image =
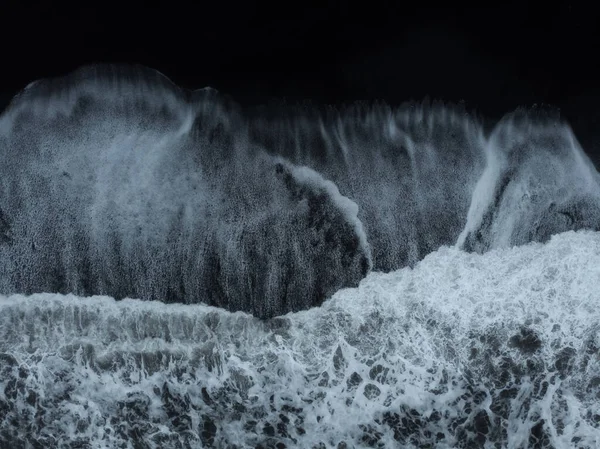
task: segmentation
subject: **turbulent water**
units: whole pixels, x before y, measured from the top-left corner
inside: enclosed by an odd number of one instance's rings
[[[165,303],[41,294],[0,298],[0,372],[0,441],[8,447],[113,448],[282,447],[315,448],[409,447],[422,448],[596,448],[600,443],[600,300],[597,287],[600,282],[600,234],[581,230],[553,237],[549,243],[497,250],[481,255],[443,246],[415,266],[387,274],[372,273],[355,289],[342,289],[320,307],[264,322],[247,314],[199,305],[169,305]]]
[[[400,106],[354,104],[338,108],[279,104],[245,109],[215,90],[184,91],[152,69],[95,65],[65,77],[33,83],[17,96],[0,117],[0,296],[0,447],[16,448],[343,447],[596,448],[600,443],[600,295],[595,287],[600,280],[600,178],[569,127],[554,111],[520,110],[506,116],[490,129],[459,107],[425,103]]]

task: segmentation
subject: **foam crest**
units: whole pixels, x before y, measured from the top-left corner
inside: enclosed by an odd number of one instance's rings
[[[523,244],[532,241],[546,241],[553,235],[571,229],[600,229],[600,201],[599,176],[592,163],[582,150],[568,125],[545,116],[523,115],[516,113],[505,118],[496,126],[487,142],[488,164],[474,193],[468,221],[458,241],[459,246],[478,251]]]

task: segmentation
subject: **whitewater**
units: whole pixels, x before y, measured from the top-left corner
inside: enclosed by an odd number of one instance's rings
[[[280,103],[245,109],[214,89],[183,91],[158,72],[143,67],[91,66],[60,78],[34,82],[16,96],[0,118],[0,448],[410,448],[600,448],[600,176],[567,124],[553,109],[525,109],[508,114],[491,128],[459,106],[413,102],[393,109],[385,104],[353,104],[338,108]]]
[[[0,298],[2,442],[13,447],[447,447],[571,447],[594,448],[600,444],[600,311],[597,285],[600,281],[600,236],[590,231],[563,233],[544,245],[539,243],[477,255],[446,246],[428,256],[414,268],[368,275],[357,288],[341,290],[319,308],[289,314],[266,323],[247,314],[200,305],[174,305],[130,299],[119,301],[106,297],[83,298],[53,294],[17,295]]]

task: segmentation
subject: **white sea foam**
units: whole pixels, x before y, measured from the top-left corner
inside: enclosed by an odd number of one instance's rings
[[[479,255],[444,246],[413,267],[389,273],[370,273],[357,288],[341,290],[321,306],[264,322],[241,312],[233,313],[202,305],[183,305],[102,297],[82,298],[49,294],[0,296],[0,441],[36,441],[46,447],[65,447],[79,439],[96,448],[135,444],[151,447],[213,447],[276,447],[277,442],[289,447],[366,447],[494,447],[521,448],[542,446],[596,448],[600,443],[600,296],[600,233],[583,231],[558,234],[548,242],[495,250]]]

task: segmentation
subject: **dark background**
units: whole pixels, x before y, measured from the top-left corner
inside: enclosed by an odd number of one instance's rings
[[[433,2],[371,1],[354,2],[325,0],[312,2],[196,2],[195,6],[166,1],[156,6],[125,2],[70,5],[50,2],[3,2],[0,7],[1,73],[0,109],[14,94],[34,79],[65,74],[81,65],[96,62],[140,63],[159,70],[179,85],[189,88],[212,86],[246,105],[268,102],[270,98],[286,98],[291,101],[309,99],[322,103],[383,99],[391,104],[428,97],[453,102],[465,100],[467,108],[494,120],[520,106],[547,104],[559,107],[588,152],[600,154],[600,67],[600,21],[594,5],[576,1],[539,3],[509,1],[480,6],[448,2],[445,7]]]

